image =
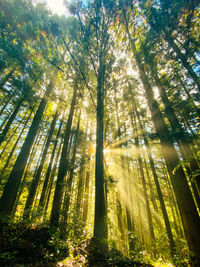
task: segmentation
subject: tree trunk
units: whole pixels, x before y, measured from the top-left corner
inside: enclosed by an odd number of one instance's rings
[[[79,223],[80,223],[81,214],[81,210],[83,198],[83,190],[85,174],[85,154],[84,156],[85,151],[83,151],[81,163],[79,174],[78,188],[77,195],[75,211],[76,211],[76,216],[74,218],[76,222],[75,225],[75,231],[74,231],[76,236],[78,237],[82,232],[82,227],[77,228]]]
[[[3,128],[8,119],[11,115],[15,108],[15,107],[12,106],[9,111],[7,111],[5,119],[3,120],[0,126],[0,129],[4,129]]]
[[[133,118],[132,116],[133,114],[131,114],[131,121],[134,134],[135,143],[137,151],[137,157],[139,168],[142,184],[144,196],[145,202],[148,221],[148,224],[150,236],[152,241],[154,242],[155,240],[155,236],[154,231],[152,217],[149,202],[147,192],[146,184],[143,167],[142,161],[141,152],[140,148],[139,143],[138,133],[136,125],[136,119],[134,114],[134,124],[133,123]]]
[[[17,90],[16,89],[11,93],[10,94],[8,97],[8,98],[3,106],[0,111],[0,117],[2,115],[5,109],[8,105],[10,101],[13,97],[14,96],[15,96]],[[5,102],[5,99],[4,100]]]
[[[13,75],[13,73],[14,73],[16,68],[15,67],[11,69],[8,73],[9,74],[6,74],[4,78],[0,81],[0,90],[5,91],[3,90],[7,91],[4,89],[3,88],[3,87],[6,83]]]
[[[86,169],[89,169],[89,170],[86,171],[86,178],[84,191],[84,195],[83,210],[83,223],[86,224],[88,215],[88,211],[89,197],[89,188],[90,174],[90,166]]]
[[[13,138],[15,134],[19,128],[21,123],[19,122],[18,124],[13,131],[12,134],[11,134],[6,142],[6,143],[3,149],[0,154],[0,159],[6,150],[10,142]]]
[[[172,233],[170,224],[169,219],[166,208],[162,193],[160,186],[160,185],[156,171],[155,166],[152,155],[148,140],[147,139],[145,136],[143,136],[149,159],[150,164],[154,179],[159,200],[163,216],[164,221],[170,246],[170,252],[172,257],[174,256],[175,250],[175,246],[174,239]],[[138,113],[138,118],[140,123],[141,129],[142,132],[142,126]]]
[[[58,139],[60,136],[61,131],[63,123],[63,118],[62,121],[60,123],[59,127],[54,144],[53,149],[51,155],[50,162],[49,162],[45,178],[42,190],[41,197],[40,195],[39,207],[44,207],[44,201],[46,197],[47,189],[49,182],[51,172],[52,168],[52,166],[55,154],[58,142]]]
[[[47,191],[47,195],[46,199],[44,199],[44,216],[46,219],[50,200],[52,192],[52,189],[54,185],[54,180],[59,159],[61,153],[60,153],[62,145],[62,139],[61,141],[58,148],[57,153],[52,171],[50,177],[49,185]],[[51,217],[51,214],[50,215]]]
[[[97,246],[100,246],[100,248],[105,247],[103,239],[107,239],[106,212],[106,203],[105,186],[104,175],[103,152],[103,128],[104,106],[104,84],[105,66],[103,63],[101,58],[98,72],[97,85],[97,107],[96,120],[97,124],[96,133],[96,146],[95,169],[95,206],[94,229],[94,237],[97,242]]]
[[[37,111],[34,117],[33,121],[26,138],[21,149],[17,159],[11,173],[7,183],[6,183],[3,194],[0,201],[0,212],[2,212],[8,215],[11,215],[15,202],[17,194],[20,184],[24,171],[28,158],[30,151],[36,135],[45,108],[47,103],[48,98],[53,87],[53,83],[51,80],[49,84],[47,87],[47,89],[41,101]]]
[[[153,91],[144,70],[132,40],[132,47],[142,82],[145,90],[149,108],[151,113],[152,119],[161,142],[162,150],[165,159],[167,163],[168,168],[173,177],[172,182],[173,187],[182,219],[185,234],[190,250],[199,255],[200,249],[200,222],[199,218],[192,195],[190,190],[182,167],[177,167],[179,163],[179,159],[176,151],[167,128],[165,124],[157,102],[153,96]]]
[[[183,129],[176,115],[172,105],[166,93],[158,76],[156,69],[152,69],[151,65],[151,70],[155,80],[160,93],[160,95],[165,107],[165,113],[170,123],[173,133],[173,135],[178,144],[181,154],[181,155],[183,159],[188,159],[190,167],[190,168],[186,166],[186,168],[188,175],[189,175],[192,187],[198,207],[200,207],[200,199],[199,194],[196,187],[197,186],[200,193],[200,175],[196,176],[193,180],[192,176],[192,172],[198,171],[199,167],[197,162],[188,143],[186,136],[186,134]]]
[[[51,227],[56,228],[58,228],[59,224],[60,214],[62,202],[64,185],[63,186],[64,179],[68,170],[69,166],[69,160],[67,157],[68,151],[69,141],[71,130],[72,123],[75,107],[77,95],[77,83],[75,82],[74,86],[74,90],[72,100],[69,114],[66,128],[65,133],[64,142],[62,150],[61,155],[58,172],[58,174],[55,191],[54,196],[52,209],[51,214],[51,219],[50,223]]]
[[[26,203],[24,211],[25,217],[29,218],[31,210],[35,196],[38,186],[44,163],[45,161],[52,137],[53,136],[56,123],[58,116],[58,111],[55,112],[50,128],[47,140],[44,148],[39,166],[37,169],[36,173],[33,178],[33,180],[30,187],[29,192]]]
[[[2,134],[0,136],[0,145],[4,140],[5,138],[8,131],[9,131],[10,127],[16,116],[24,100],[24,97],[21,97],[21,98],[18,102],[9,119],[6,124],[6,125],[3,130]]]
[[[25,129],[32,114],[32,111],[31,111],[28,117],[25,122],[23,127],[18,137],[17,138],[17,139],[6,161],[6,162],[1,171],[0,176],[1,177],[3,176],[6,169],[9,164],[12,157],[14,153],[20,139]]]
[[[129,40],[136,62],[146,95],[147,100],[148,104],[151,114],[154,125],[158,136],[161,142],[161,146],[164,157],[167,164],[168,169],[171,174],[172,179],[171,180],[179,209],[187,242],[190,250],[197,255],[200,255],[200,221],[194,201],[184,172],[182,166],[178,167],[179,161],[178,156],[163,118],[157,102],[154,98],[152,89],[137,51],[133,40],[130,35],[126,18],[126,14],[124,14],[126,24],[126,28]]]
[[[21,194],[23,191],[26,185],[27,178],[29,174],[31,165],[35,156],[37,151],[37,147],[41,140],[41,136],[42,137],[40,134],[41,130],[41,126],[37,133],[34,143],[32,147],[30,155],[28,159],[28,164],[27,162],[26,167],[24,171],[23,178],[20,184],[20,187],[19,187],[16,199],[12,212],[12,217],[13,219],[17,210],[17,206],[18,206]]]
[[[177,58],[180,59],[183,65],[197,86],[200,93],[200,79],[193,69],[189,62],[188,61],[186,55],[182,53],[180,48],[178,47],[174,41],[174,40],[168,32],[167,34],[166,32],[165,37],[167,41],[177,54]]]
[[[67,179],[67,183],[65,189],[65,194],[63,208],[63,217],[61,223],[61,229],[63,233],[63,237],[67,236],[66,235],[66,226],[68,218],[68,214],[70,202],[70,197],[72,193],[72,185],[74,173],[76,156],[77,152],[77,144],[79,132],[80,124],[80,112],[76,131],[74,135],[74,142],[71,161],[70,164],[71,168],[70,169],[69,178]]]

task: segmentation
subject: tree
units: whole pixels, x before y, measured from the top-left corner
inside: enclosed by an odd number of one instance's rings
[[[24,171],[28,158],[30,151],[36,135],[44,110],[48,100],[48,98],[53,88],[55,82],[52,77],[51,80],[48,85],[45,93],[41,101],[36,113],[34,117],[28,134],[24,142],[16,161],[8,180],[5,186],[0,202],[0,211],[7,214],[7,215],[11,215],[12,210],[14,206],[17,195],[17,194],[19,187]]]

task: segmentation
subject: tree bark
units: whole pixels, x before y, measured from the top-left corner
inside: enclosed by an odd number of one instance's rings
[[[177,167],[179,163],[179,159],[176,151],[165,124],[157,102],[153,96],[153,91],[146,75],[143,69],[140,59],[132,42],[132,48],[135,55],[136,62],[138,67],[141,79],[145,90],[149,108],[151,113],[152,119],[161,142],[162,150],[165,159],[167,163],[168,168],[173,177],[172,182],[173,187],[182,219],[185,234],[190,250],[199,255],[200,249],[200,222],[199,218],[192,195],[190,190],[182,167]]]
[[[18,102],[9,119],[6,124],[6,125],[3,130],[2,134],[0,136],[0,146],[1,144],[4,140],[8,131],[9,131],[10,127],[16,116],[24,100],[24,97],[21,97],[21,98]]]
[[[33,121],[26,138],[21,149],[17,159],[11,173],[9,178],[5,186],[0,202],[0,212],[2,212],[8,215],[11,215],[15,202],[20,183],[23,175],[30,151],[36,135],[45,108],[47,103],[48,98],[53,87],[53,83],[52,80],[51,80],[42,99],[35,115]]]
[[[2,87],[6,84],[6,82],[13,76],[13,72],[14,73],[16,68],[15,67],[11,69],[8,73],[9,74],[6,74],[4,78],[0,81],[0,90],[4,91],[8,91]]]
[[[67,180],[67,183],[65,187],[65,194],[63,208],[63,217],[61,223],[61,229],[63,233],[63,237],[67,236],[66,235],[66,226],[68,218],[68,214],[70,203],[70,199],[72,192],[72,184],[74,175],[75,163],[77,151],[77,144],[79,132],[80,124],[80,112],[77,126],[76,131],[74,135],[74,142],[71,161],[70,164],[70,171],[69,176]]]
[[[178,167],[179,159],[176,151],[165,123],[160,110],[158,104],[153,95],[153,91],[148,79],[132,38],[129,31],[127,22],[126,18],[126,14],[124,14],[125,24],[129,40],[136,62],[146,95],[147,100],[153,122],[158,136],[161,142],[162,153],[163,153],[168,169],[171,174],[172,179],[171,180],[173,188],[176,198],[182,220],[185,234],[188,245],[190,250],[197,255],[200,255],[200,221],[194,201],[184,172],[182,166]]]
[[[166,33],[165,36],[166,40],[174,50],[176,52],[178,60],[179,58],[180,60],[190,76],[193,80],[197,86],[200,93],[200,79],[193,69],[189,62],[188,61],[186,55],[182,53],[180,48],[178,47],[174,41],[174,40],[169,33]]]
[[[25,207],[24,212],[25,217],[28,218],[30,217],[31,210],[34,200],[36,192],[39,182],[43,167],[45,161],[52,137],[53,136],[56,123],[58,116],[58,111],[55,112],[50,128],[48,136],[42,155],[40,163],[37,169],[36,173],[33,178],[33,180],[30,187],[28,196],[27,198]]]
[[[49,182],[51,172],[52,168],[52,166],[55,154],[58,142],[58,139],[60,136],[61,131],[63,123],[63,118],[62,121],[60,123],[59,127],[54,144],[53,149],[51,155],[50,162],[49,162],[45,178],[41,194],[39,203],[39,207],[44,207],[44,201],[46,197],[47,189]]]
[[[63,182],[69,167],[69,160],[67,156],[68,154],[69,139],[70,137],[72,123],[75,107],[77,95],[77,83],[75,82],[74,86],[74,90],[69,114],[66,128],[65,133],[64,142],[62,150],[61,155],[58,172],[58,174],[55,191],[54,196],[52,209],[51,213],[51,217],[50,224],[52,228],[58,228],[59,224],[60,214],[62,202],[63,192],[64,187]]]
[[[134,124],[133,121],[133,114],[131,114],[131,121],[134,134],[135,143],[137,151],[137,157],[139,168],[142,184],[144,196],[145,202],[148,221],[148,224],[150,236],[152,241],[154,242],[155,240],[155,236],[154,231],[152,217],[149,202],[147,192],[146,184],[143,167],[142,161],[141,152],[139,144],[138,131],[137,132],[136,122],[135,113],[133,110],[134,114]]]
[[[97,241],[97,246],[103,244],[103,239],[107,239],[106,215],[106,205],[105,186],[104,175],[103,152],[103,128],[104,106],[104,83],[105,67],[102,61],[102,58],[100,58],[100,64],[98,72],[97,85],[97,107],[96,120],[97,124],[96,133],[96,145],[95,168],[95,207],[94,230],[94,237]]]
[[[173,133],[174,138],[177,142],[181,153],[181,155],[184,160],[188,158],[188,163],[189,161],[190,168],[186,166],[186,168],[188,175],[189,175],[192,187],[198,207],[200,208],[200,197],[196,187],[197,186],[200,193],[200,175],[199,175],[193,179],[192,176],[192,172],[198,171],[200,169],[199,168],[198,164],[188,143],[185,131],[183,129],[176,115],[171,102],[168,97],[164,88],[158,76],[157,72],[155,68],[153,69],[151,65],[149,64],[157,86],[159,90],[161,98],[164,104],[165,108],[165,113],[170,123]]]
[[[32,111],[31,111],[28,117],[25,122],[23,127],[18,137],[17,138],[17,139],[6,161],[6,162],[1,171],[0,176],[1,178],[3,175],[5,170],[9,164],[12,157],[14,153],[20,139],[25,129],[32,114]]]

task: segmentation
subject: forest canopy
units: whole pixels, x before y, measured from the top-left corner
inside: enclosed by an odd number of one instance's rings
[[[0,190],[0,262],[4,266],[14,266],[18,264],[28,264],[61,262],[59,266],[71,266],[77,262],[86,266],[189,266],[200,266],[200,260],[200,120],[200,6],[198,0],[82,0],[64,1],[67,15],[52,14],[43,1],[29,0],[0,0]],[[27,253],[27,259],[23,254],[24,249]]]

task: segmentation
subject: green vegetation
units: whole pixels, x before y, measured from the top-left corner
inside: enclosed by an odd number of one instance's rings
[[[73,266],[77,264],[86,266],[200,266],[200,157],[199,148],[200,102],[199,52],[200,46],[200,7],[198,1],[193,0],[86,0],[64,1],[69,16],[52,15],[42,1],[24,0],[0,0],[0,190],[0,266]]]

